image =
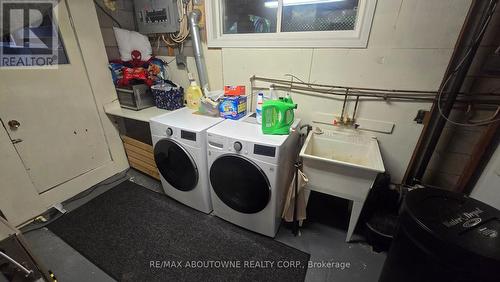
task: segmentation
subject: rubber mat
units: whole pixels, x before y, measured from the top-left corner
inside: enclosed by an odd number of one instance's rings
[[[269,238],[246,230],[224,221],[214,216],[203,214],[179,203],[162,194],[156,193],[129,181],[125,181],[73,211],[66,214],[48,226],[50,230],[115,279],[121,281],[300,281],[304,281],[310,255]]]

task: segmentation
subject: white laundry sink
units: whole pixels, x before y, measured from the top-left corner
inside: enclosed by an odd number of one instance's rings
[[[347,237],[347,241],[350,241],[351,236],[367,195],[372,186],[377,174],[385,171],[377,139],[368,135],[356,132],[345,132],[333,130],[324,130],[322,134],[318,134],[314,132],[310,132],[301,150],[300,154],[303,164],[303,170],[309,180],[306,188],[315,191],[351,200],[353,201],[351,216]]]

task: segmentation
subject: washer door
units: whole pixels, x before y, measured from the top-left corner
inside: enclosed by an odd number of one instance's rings
[[[260,167],[248,159],[238,155],[223,155],[214,161],[210,169],[210,180],[214,191],[219,198],[229,207],[239,212],[249,214],[256,213],[264,209],[270,201],[271,192],[269,182],[267,177]]]
[[[187,151],[175,141],[168,139],[162,139],[155,144],[154,151],[154,158],[159,171],[163,178],[171,185],[175,188],[182,191],[189,191],[195,188],[198,182],[198,169],[193,159]]]

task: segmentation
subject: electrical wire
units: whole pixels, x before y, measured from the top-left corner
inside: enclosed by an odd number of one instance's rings
[[[88,190],[83,194],[78,195],[70,199],[65,202],[67,204],[86,197],[92,193],[98,188],[107,185],[109,185],[122,181],[129,177],[128,176],[127,174],[130,169],[130,168],[123,172],[121,173],[125,174],[118,179],[108,182],[104,182],[100,183]]]
[[[73,202],[77,200],[83,199],[91,194],[98,188],[106,185],[110,185],[126,179],[127,177],[128,179],[128,174],[127,174],[130,169],[130,168],[123,172],[121,173],[125,174],[121,177],[112,181],[106,182],[102,182],[96,185],[90,189],[81,194],[74,197],[64,202],[65,204]],[[29,228],[27,227],[20,231],[24,234],[35,231],[41,229],[45,227],[51,223],[59,219],[67,213],[58,213],[51,218],[47,221],[39,224],[35,224]]]
[[[473,47],[480,43],[480,40],[485,32],[495,10],[497,4],[494,0],[490,0],[490,9],[481,29],[466,53],[457,66],[448,76],[445,81],[440,88],[437,97],[437,105],[439,113],[445,120],[451,124],[458,126],[471,127],[482,126],[491,124],[500,121],[500,119],[494,119],[499,112],[500,106],[492,117],[488,120],[475,123],[462,123],[452,120],[443,113],[441,103],[444,90],[447,85],[453,76],[462,68],[464,63],[472,53]]]
[[[479,120],[475,120],[469,119],[468,122],[472,124],[478,124],[488,122],[492,122],[500,113],[500,106],[498,106],[494,114],[493,114],[488,118],[483,119]],[[498,120],[500,120],[499,118]]]
[[[179,33],[169,33],[168,38],[177,44],[184,42],[188,37],[190,33],[189,24],[189,13],[193,11],[194,6],[192,0],[177,0],[177,6],[179,14]]]
[[[165,34],[161,34],[163,35],[159,35],[159,39],[160,37],[164,42],[166,45],[167,46],[171,47],[175,47],[178,45],[175,43],[173,43],[169,41],[170,37],[167,35],[165,38]]]
[[[175,47],[184,42],[188,38],[190,34],[189,23],[189,13],[193,11],[194,7],[194,4],[192,0],[177,0],[177,6],[179,17],[179,31],[176,33],[159,34],[157,37],[157,51],[160,48],[159,43],[161,39],[168,47]]]
[[[36,224],[28,228],[24,228],[20,230],[22,234],[26,234],[34,231],[39,230],[43,228],[57,220],[64,216],[67,213],[59,213],[54,216],[54,217],[47,221],[42,223]]]
[[[122,28],[121,24],[109,13],[107,12],[105,8],[104,8],[95,0],[93,0],[93,1],[98,8],[109,17],[111,18],[111,20],[117,24],[119,28]]]
[[[164,63],[167,65],[167,66],[173,62],[176,61],[176,58],[172,59],[169,61]]]

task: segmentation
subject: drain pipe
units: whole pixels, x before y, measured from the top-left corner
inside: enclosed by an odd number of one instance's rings
[[[194,55],[197,68],[199,80],[200,80],[200,86],[206,96],[209,89],[208,75],[204,58],[201,40],[199,23],[201,16],[201,11],[195,8],[189,15],[189,21],[190,25],[192,42],[193,42]]]
[[[445,79],[451,75],[450,81],[443,81],[441,86],[442,92],[446,98],[442,110],[444,116],[448,117],[452,109],[462,85],[463,81],[467,74],[482,38],[482,26],[485,22],[489,11],[496,6],[498,0],[491,0],[487,1],[479,0],[475,0],[472,4],[458,40],[447,70],[445,74]],[[405,182],[409,185],[419,184],[422,179],[442,133],[443,129],[446,124],[446,119],[442,117],[438,109],[436,100],[432,107],[430,120],[427,126],[425,127],[414,154],[414,159],[410,165]],[[461,68],[457,69],[460,64]]]

